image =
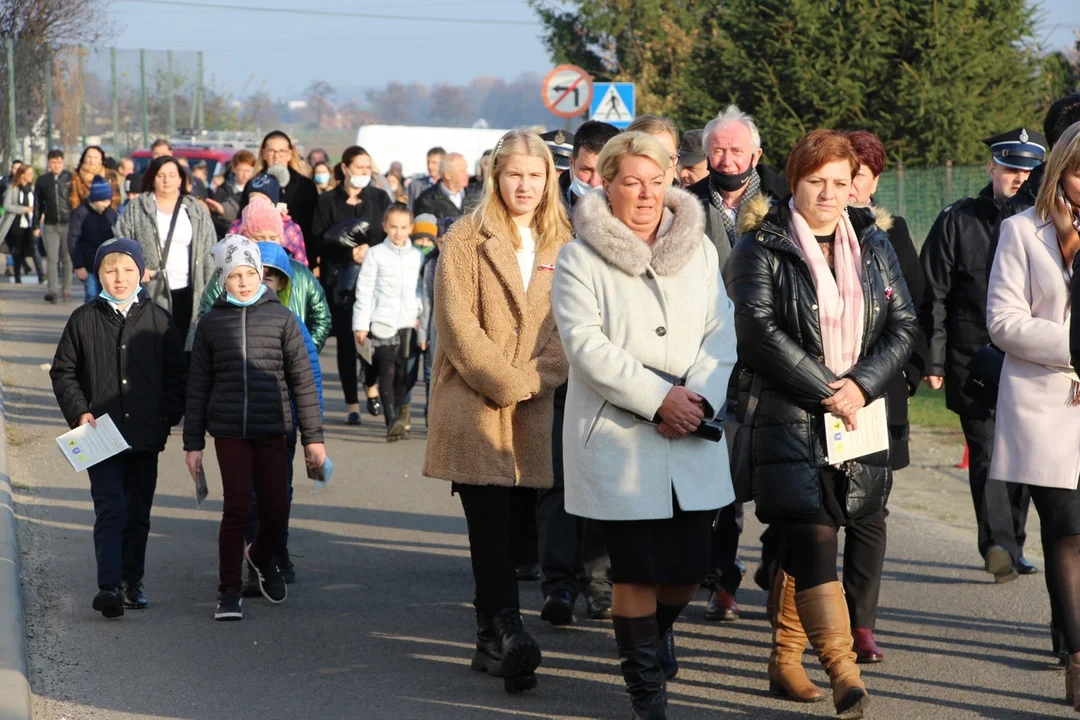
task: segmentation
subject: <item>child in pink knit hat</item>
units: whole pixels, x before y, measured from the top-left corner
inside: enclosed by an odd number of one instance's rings
[[[289,254],[291,258],[308,267],[308,261],[302,232],[296,222],[289,218],[283,218],[280,211],[267,199],[260,195],[252,193],[249,203],[243,210],[240,217],[234,224],[236,233],[257,242],[268,241],[280,244]]]

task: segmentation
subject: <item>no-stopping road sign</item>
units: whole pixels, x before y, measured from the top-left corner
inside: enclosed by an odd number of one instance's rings
[[[571,118],[584,114],[590,106],[593,95],[593,80],[586,71],[579,67],[567,64],[556,67],[546,76],[542,84],[542,93],[545,106],[555,115],[566,118]]]

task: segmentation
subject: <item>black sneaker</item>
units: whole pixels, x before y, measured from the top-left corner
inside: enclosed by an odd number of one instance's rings
[[[140,610],[148,608],[148,600],[144,593],[143,584],[141,580],[136,582],[125,582],[123,585],[123,604],[126,609],[136,609]]]
[[[257,573],[260,591],[266,599],[275,604],[283,603],[287,596],[287,586],[273,559],[261,568],[255,565],[250,556],[250,545],[244,550],[248,565]]]
[[[92,608],[96,611],[100,612],[104,617],[110,619],[119,617],[124,615],[124,607],[121,589],[119,586],[107,586],[99,590],[92,603]]]
[[[350,426],[358,426],[362,424],[361,416],[360,416],[359,412],[350,412],[347,417],[346,424]]]
[[[262,593],[259,587],[258,575],[252,567],[248,566],[245,579],[242,586],[241,593],[242,597],[249,598],[253,598],[260,597]]]
[[[383,407],[379,398],[377,397],[367,399],[367,407],[369,414],[376,417],[382,415]]]
[[[286,584],[293,584],[296,580],[295,568],[287,548],[283,548],[274,555],[273,559]]]
[[[214,617],[215,621],[237,621],[243,619],[242,600],[240,594],[235,591],[228,591],[219,593],[217,606]]]

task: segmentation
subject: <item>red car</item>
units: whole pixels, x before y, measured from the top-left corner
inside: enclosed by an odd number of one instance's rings
[[[207,165],[207,176],[210,180],[217,174],[222,173],[237,149],[192,145],[184,146],[178,145],[173,148],[173,157],[185,157],[192,168],[200,161],[205,161]],[[147,168],[151,161],[151,152],[148,148],[133,151],[130,156],[134,163],[136,172],[142,174]]]

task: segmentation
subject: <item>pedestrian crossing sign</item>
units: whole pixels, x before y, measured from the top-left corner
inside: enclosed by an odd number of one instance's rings
[[[593,120],[605,122],[621,129],[628,127],[635,117],[635,83],[595,83],[589,118]]]

